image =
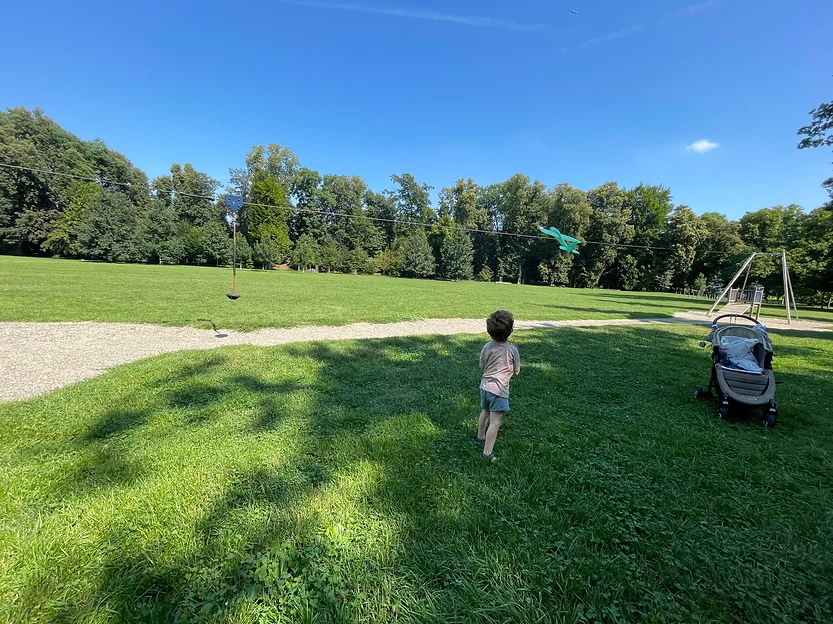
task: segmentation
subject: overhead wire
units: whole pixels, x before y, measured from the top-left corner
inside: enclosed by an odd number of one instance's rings
[[[355,219],[363,219],[372,221],[397,225],[418,226],[426,228],[434,228],[437,224],[428,222],[388,218],[346,213],[334,214],[329,211],[291,206],[291,211],[315,214],[337,218],[341,217]],[[0,162],[0,167],[49,175],[56,175],[103,184],[131,187],[136,186],[129,182],[122,182],[91,177]],[[555,238],[548,236],[453,226],[455,230],[461,230],[466,232],[498,236],[503,236],[551,242]],[[606,246],[618,248],[641,249],[669,251],[675,248],[649,245],[639,245],[598,241],[585,240],[580,244]],[[179,190],[172,186],[171,191],[180,196],[216,201],[223,195],[201,195]],[[244,206],[282,209],[286,207],[271,204],[243,201]],[[712,254],[733,255],[733,252],[713,250],[706,250],[702,255]],[[154,192],[160,191],[150,183],[147,187]]]

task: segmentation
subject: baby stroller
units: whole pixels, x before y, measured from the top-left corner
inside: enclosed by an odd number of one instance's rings
[[[713,389],[719,401],[718,414],[721,419],[727,418],[731,411],[741,406],[753,409],[761,408],[763,412],[762,424],[769,429],[777,425],[777,412],[775,398],[776,384],[772,367],[772,343],[764,327],[751,317],[738,315],[722,315],[713,320],[710,333],[699,345],[704,348],[710,342],[712,347],[712,366],[711,377],[707,390],[698,384],[695,390],[695,398],[713,397]],[[718,327],[718,321],[728,317],[750,321],[755,327],[733,324]]]

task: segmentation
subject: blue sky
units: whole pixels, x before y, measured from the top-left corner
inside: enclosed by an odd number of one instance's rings
[[[690,205],[696,212],[719,211],[737,219],[747,210],[794,202],[813,209],[827,198],[820,184],[833,171],[831,150],[797,151],[796,129],[809,121],[808,110],[833,98],[833,3],[828,0],[514,0],[270,0],[108,3],[72,2],[13,3],[5,7],[0,70],[0,107],[39,106],[61,125],[85,139],[100,137],[152,176],[166,172],[172,162],[189,163],[226,183],[228,167],[240,166],[250,145],[274,142],[291,147],[304,165],[323,172],[361,175],[375,191],[389,186],[389,174],[409,172],[438,189],[466,176],[488,185],[520,171],[549,185],[565,181],[586,190],[612,179],[629,187],[642,181],[670,186],[676,202]]]

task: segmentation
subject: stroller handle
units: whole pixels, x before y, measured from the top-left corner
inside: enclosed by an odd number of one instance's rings
[[[745,315],[725,314],[717,317],[713,319],[712,324],[716,324],[720,320],[724,318],[734,318],[747,320],[757,325],[759,321],[751,317]]]

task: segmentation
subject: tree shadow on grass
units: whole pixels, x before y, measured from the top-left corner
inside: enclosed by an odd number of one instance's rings
[[[606,294],[602,291],[595,291],[594,294],[598,296],[600,301],[626,303],[636,306],[639,302],[648,301],[652,301],[661,302],[667,305],[671,305],[678,302],[688,301],[697,302],[705,304],[709,303],[713,303],[713,301],[702,299],[690,298],[684,295],[677,295],[670,293],[664,296],[663,295],[631,291],[626,294],[622,291],[611,292],[610,294]]]
[[[107,555],[91,592],[55,609],[53,621],[80,620],[105,610],[125,620],[170,621],[285,619],[292,621],[575,621],[597,619],[773,619],[780,607],[762,599],[778,589],[766,567],[779,561],[781,574],[824,608],[824,578],[818,564],[773,547],[746,518],[726,525],[716,506],[740,514],[772,494],[773,484],[750,482],[750,460],[757,454],[771,461],[800,451],[796,440],[782,450],[754,431],[726,427],[690,398],[688,390],[708,372],[708,360],[694,347],[695,339],[666,327],[524,332],[517,337],[523,363],[521,376],[513,384],[512,408],[497,445],[505,464],[490,466],[470,439],[477,414],[477,359],[481,338],[439,337],[293,345],[275,351],[315,361],[315,371],[299,381],[296,371],[272,369],[241,374],[232,367],[191,376],[198,383],[220,388],[194,410],[221,413],[229,397],[246,396],[245,416],[208,425],[234,429],[254,446],[280,423],[263,414],[284,413],[305,423],[288,441],[292,449],[279,463],[251,464],[232,474],[190,528],[154,526],[146,539],[114,532],[95,546]],[[97,430],[140,433],[154,425],[151,418],[128,423],[105,413]],[[692,579],[732,577],[736,594]],[[165,391],[158,393],[154,409],[167,410],[177,397]],[[737,472],[729,479],[715,473],[716,464]],[[807,388],[816,383],[796,374],[795,384]],[[814,429],[830,434],[830,423],[817,422]],[[752,553],[757,555],[755,571],[746,564]],[[785,506],[791,492],[777,490]],[[42,598],[33,587],[28,603]],[[806,564],[805,577],[795,571],[800,563]],[[123,539],[123,548],[104,548]],[[302,392],[304,403],[290,404]]]

